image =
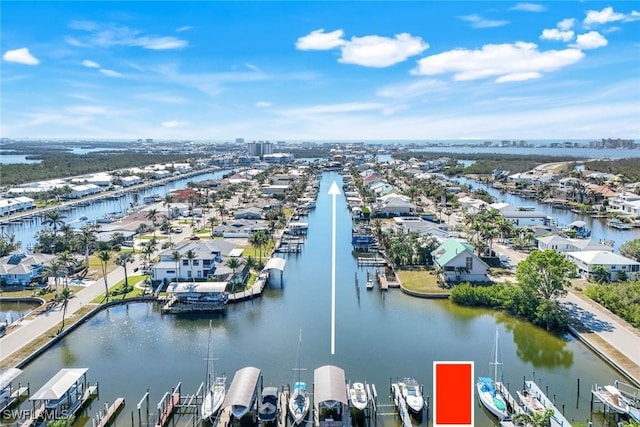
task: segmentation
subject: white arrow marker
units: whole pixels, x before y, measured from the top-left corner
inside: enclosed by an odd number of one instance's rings
[[[333,201],[332,212],[332,263],[331,267],[332,279],[331,310],[331,354],[335,355],[335,307],[336,267],[336,201],[336,196],[341,194],[336,182],[334,180],[329,190],[328,194],[332,196]]]

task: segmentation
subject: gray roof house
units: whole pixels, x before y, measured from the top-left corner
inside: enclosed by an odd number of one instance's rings
[[[592,251],[596,250],[601,251],[607,251],[611,250],[611,247],[589,239],[579,239],[569,238],[557,235],[548,235],[537,238],[538,246],[538,250],[543,250],[552,249],[562,253],[566,252],[587,251]]]
[[[0,258],[0,283],[12,286],[23,286],[27,285],[32,281],[41,277],[45,269],[54,257],[53,255],[39,253],[35,254],[28,254],[24,252],[15,252]]]
[[[394,194],[390,194],[377,198],[376,202],[373,206],[374,215],[391,217],[396,216],[413,215],[416,211],[416,206],[411,202],[409,197],[402,195]]]
[[[620,276],[625,276],[630,280],[637,280],[640,276],[640,263],[636,261],[610,251],[596,250],[593,251],[566,252],[565,256],[575,264],[579,275],[586,278],[594,278],[595,266],[603,266],[608,272],[608,281],[615,281],[620,280]]]
[[[263,210],[257,207],[247,207],[249,208],[239,209],[234,213],[234,219],[252,219],[254,220],[261,219]]]

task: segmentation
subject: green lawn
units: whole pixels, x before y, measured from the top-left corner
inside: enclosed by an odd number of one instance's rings
[[[437,279],[432,270],[416,269],[410,270],[398,270],[397,274],[401,282],[403,287],[411,291],[422,293],[438,293],[447,294],[451,291],[444,289],[438,286]]]
[[[136,275],[130,276],[128,278],[129,285],[134,287],[132,291],[129,292],[123,295],[121,294],[110,298],[110,300],[117,299],[124,299],[143,295],[143,290],[135,287],[139,283],[145,280],[146,276],[142,275]],[[109,287],[110,295],[124,284],[124,279]],[[100,303],[104,302],[104,294],[95,298],[92,302],[95,303]]]

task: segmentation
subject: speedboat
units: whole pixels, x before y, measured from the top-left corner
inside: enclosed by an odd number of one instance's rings
[[[625,414],[629,413],[630,407],[629,405],[622,396],[618,388],[611,385],[599,386],[595,385],[592,391],[593,395],[597,397],[601,401],[612,410],[620,414]]]
[[[276,420],[279,412],[279,408],[278,389],[275,387],[265,387],[262,391],[260,403],[258,409],[258,419],[263,422],[272,422]]]
[[[410,411],[411,412],[416,415],[421,415],[424,405],[424,399],[421,393],[420,387],[416,380],[412,378],[405,378],[404,381],[399,383],[400,390],[405,401]]]
[[[369,396],[366,389],[364,384],[360,382],[354,382],[349,389],[349,398],[353,407],[359,410],[363,410],[367,407],[369,400]]]
[[[372,280],[368,280],[366,284],[366,289],[369,290],[373,289],[374,287],[373,281]]]

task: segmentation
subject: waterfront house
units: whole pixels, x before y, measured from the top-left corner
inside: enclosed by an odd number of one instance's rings
[[[618,193],[616,196],[609,199],[608,210],[615,213],[631,213],[634,209],[631,207],[634,206],[634,202],[640,201],[640,195],[630,192],[626,192]]]
[[[24,196],[19,196],[12,198],[0,198],[0,216],[4,216],[11,215],[18,212],[21,212],[32,209],[35,209],[34,199]]]
[[[491,208],[497,209],[502,217],[506,220],[511,221],[516,228],[527,227],[533,227],[547,224],[549,220],[547,214],[533,210],[527,210],[503,203],[495,203],[490,205]]]
[[[229,238],[245,238],[251,236],[255,231],[262,230],[268,230],[268,225],[267,221],[261,220],[235,219],[232,221],[225,221],[221,224],[213,227],[212,232],[213,236]]]
[[[266,184],[261,186],[261,195],[283,194],[287,193],[290,189],[290,185],[286,184],[287,185],[266,185]]]
[[[234,219],[245,219],[256,220],[262,218],[262,209],[257,207],[249,207],[244,209],[239,209],[233,214]]]
[[[191,241],[163,251],[159,253],[159,261],[151,266],[151,276],[154,281],[179,281],[197,279],[204,279],[220,275],[217,269],[226,270],[227,268],[223,266],[225,259],[233,249],[234,245],[223,241],[218,240],[214,241]],[[177,252],[180,256],[179,260],[174,260],[174,252]]]
[[[579,239],[569,238],[554,234],[540,237],[537,238],[538,246],[538,250],[543,250],[552,249],[562,253],[569,252],[602,250],[606,251],[611,249],[609,246],[590,239]]]
[[[0,284],[12,286],[26,286],[31,282],[42,277],[44,271],[54,257],[53,255],[39,253],[35,254],[28,254],[21,251],[17,251],[0,258]]]
[[[488,265],[474,253],[474,247],[468,243],[460,241],[454,238],[449,238],[431,253],[436,267],[441,270],[441,277],[446,282],[488,282],[487,273]]]
[[[419,217],[395,217],[394,220],[397,228],[405,233],[417,233],[420,237],[433,236],[442,241],[450,237],[458,237],[459,233],[450,231],[446,225],[439,225],[433,222],[427,221]]]
[[[389,194],[377,198],[375,203],[372,208],[374,216],[383,217],[406,216],[415,214],[416,210],[415,204],[411,203],[410,198],[406,196],[397,194]]]
[[[98,185],[94,184],[86,184],[82,185],[74,185],[70,186],[71,191],[66,195],[66,198],[71,199],[76,199],[85,197],[91,195],[100,193],[102,190]]]
[[[566,252],[565,256],[575,264],[577,269],[577,273],[582,277],[590,279],[597,278],[598,272],[597,266],[601,266],[605,268],[608,273],[606,281],[617,281],[625,277],[629,280],[637,280],[640,276],[640,263],[636,261],[618,254],[605,250],[587,250],[589,251]]]

